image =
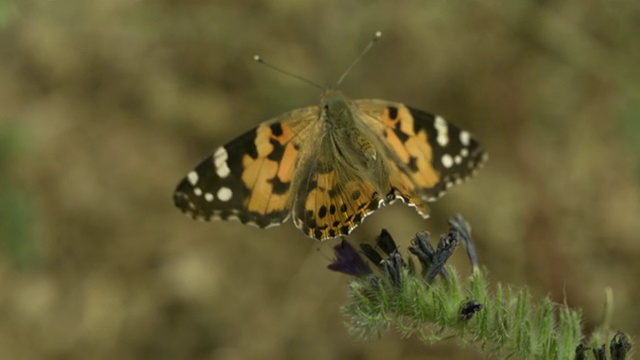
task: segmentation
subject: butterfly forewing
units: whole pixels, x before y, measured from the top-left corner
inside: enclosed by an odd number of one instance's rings
[[[307,137],[307,132],[317,127],[318,107],[310,107],[296,110],[264,123],[216,150],[204,160],[179,183],[174,194],[174,202],[178,208],[195,219],[203,220],[220,219],[237,219],[243,223],[266,227],[284,222],[290,214],[292,201],[292,185],[302,146],[301,140]]]
[[[354,100],[355,107],[361,112],[361,118],[380,138],[388,156],[390,171],[389,181],[395,195],[414,206],[425,218],[428,214],[425,201],[432,201],[443,195],[444,191],[452,186],[461,182],[474,173],[485,157],[485,153],[471,134],[459,128],[440,117],[398,103],[381,100]]]
[[[443,195],[443,191],[453,186],[461,183],[476,173],[478,169],[486,159],[486,154],[473,135],[466,130],[462,130],[442,117],[425,112],[411,107],[407,107],[413,119],[415,131],[419,133],[426,132],[428,142],[432,151],[432,165],[436,172],[440,174],[440,179],[436,185],[430,189],[429,194],[435,196],[433,200]]]

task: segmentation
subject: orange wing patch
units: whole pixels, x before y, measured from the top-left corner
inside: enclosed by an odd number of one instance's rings
[[[400,106],[397,108],[385,108],[382,122],[387,126],[383,134],[390,147],[399,158],[410,174],[416,185],[422,188],[433,188],[440,180],[440,174],[432,165],[433,157],[432,148],[428,140],[426,129],[417,129],[414,123],[414,119],[406,106]]]
[[[243,170],[241,179],[245,187],[252,190],[245,200],[244,206],[249,211],[261,214],[283,211],[290,207],[290,188],[299,151],[298,146],[291,141],[294,135],[292,129],[285,124],[277,123],[270,125],[262,125],[257,128],[254,143],[256,150],[255,154],[245,154],[242,159]]]

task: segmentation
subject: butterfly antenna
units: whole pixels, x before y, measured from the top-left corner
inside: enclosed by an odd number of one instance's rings
[[[336,84],[336,89],[352,69],[364,56],[371,48],[374,44],[382,35],[381,31],[377,31],[374,35],[374,36],[362,52],[350,65],[344,72],[339,79]]]
[[[254,60],[259,63],[265,65],[270,68],[285,75],[292,77],[301,81],[305,82],[322,90],[325,88],[312,81],[298,75],[291,73],[271,64],[263,60],[259,55],[255,55]]]

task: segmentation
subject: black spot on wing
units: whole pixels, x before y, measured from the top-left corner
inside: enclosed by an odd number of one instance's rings
[[[322,219],[326,217],[327,213],[327,207],[323,205],[322,205],[318,211],[318,216]]]
[[[337,197],[341,194],[341,188],[339,187],[333,187],[335,188],[328,189],[328,191],[327,192],[329,197],[333,199]]]
[[[283,134],[283,130],[281,124],[279,123],[275,123],[269,126],[273,135],[277,137],[281,136]]]
[[[282,160],[284,153],[286,145],[281,144],[278,140],[274,139],[270,139],[270,143],[272,146],[272,151],[267,155],[267,159],[278,162]]]
[[[394,128],[393,129],[394,133],[402,143],[404,143],[409,139],[409,135],[408,135],[404,132],[401,129],[401,122],[397,122]]]
[[[362,222],[363,218],[361,213],[356,213],[353,218],[353,221],[358,224]]]
[[[410,156],[409,158],[409,162],[407,163],[407,167],[413,172],[418,172],[417,162],[417,158],[413,156]]]
[[[398,110],[397,108],[393,106],[389,106],[388,108],[388,112],[390,119],[394,120],[396,119],[398,114]]]
[[[281,195],[286,193],[289,189],[291,184],[291,182],[282,182],[278,176],[275,176],[274,178],[267,180],[273,187],[272,192],[277,195]]]
[[[309,210],[307,210],[304,215],[303,221],[305,226],[310,229],[312,229],[318,227],[314,215],[313,211]]]

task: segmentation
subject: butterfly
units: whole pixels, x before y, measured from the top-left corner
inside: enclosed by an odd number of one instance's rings
[[[338,90],[329,88],[323,91],[320,105],[297,109],[267,121],[215,150],[180,181],[173,196],[176,206],[191,217],[198,220],[235,219],[243,223],[265,228],[282,224],[291,216],[295,226],[313,239],[324,240],[348,234],[376,209],[399,200],[413,207],[424,218],[428,217],[427,203],[441,197],[448,188],[460,183],[474,173],[486,159],[486,154],[472,135],[441,118],[401,103],[375,99],[350,100]]]
[[[437,116],[412,108],[401,103],[375,99],[349,100],[340,91],[329,89],[323,95],[320,105],[297,109],[265,122],[225,145],[218,148],[179,183],[174,194],[175,205],[195,219],[237,219],[243,223],[265,228],[283,223],[291,216],[295,225],[310,237],[321,240],[348,234],[362,222],[365,217],[384,205],[400,200],[415,208],[425,219],[429,216],[426,202],[437,200],[449,188],[472,175],[485,160],[486,154],[472,135]]]

